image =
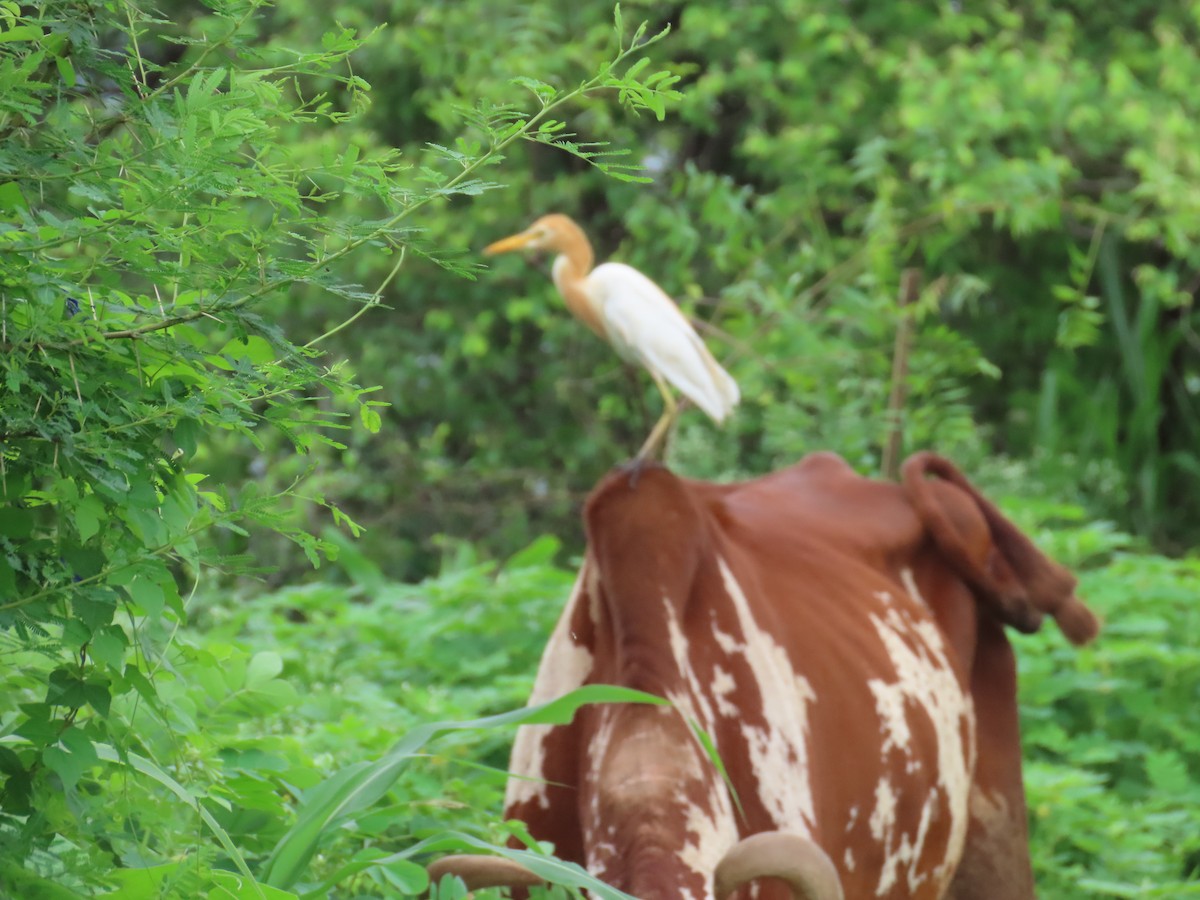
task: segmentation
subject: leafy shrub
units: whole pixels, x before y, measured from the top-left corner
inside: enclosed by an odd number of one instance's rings
[[[922,271],[903,447],[982,457],[1065,459],[1049,487],[1171,552],[1185,552],[1200,534],[1195,505],[1175,501],[1199,493],[1200,359],[1196,304],[1197,154],[1197,25],[1186,4],[1121,3],[1102,10],[1048,3],[880,4],[826,0],[747,5],[693,0],[681,6],[638,5],[639,12],[673,28],[651,55],[684,79],[664,121],[622,115],[608,103],[587,102],[570,123],[580,140],[611,139],[644,165],[649,184],[620,183],[536,145],[512,147],[511,193],[494,193],[430,211],[427,237],[473,260],[481,246],[552,208],[579,217],[599,253],[641,267],[681,302],[743,387],[744,403],[722,430],[692,412],[680,424],[674,460],[693,474],[760,473],[813,449],[838,449],[863,472],[876,472],[889,421],[886,406],[900,272],[911,265]],[[653,387],[567,317],[542,265],[502,258],[473,283],[448,281],[443,270],[419,260],[369,316],[374,340],[336,335],[330,343],[395,405],[385,413],[386,440],[348,435],[349,450],[325,449],[317,482],[367,528],[366,545],[393,578],[415,579],[436,568],[438,534],[453,534],[503,558],[544,532],[560,534],[576,550],[575,504],[604,471],[636,450],[659,409]],[[374,104],[353,127],[365,146],[385,141],[417,154],[428,140],[449,146],[457,135],[455,108],[480,96],[507,103],[506,74],[537,66],[537,78],[560,87],[576,84],[606,53],[610,2],[575,2],[568,18],[549,0],[499,8],[486,0],[464,0],[434,14],[419,0],[396,0],[388,8],[393,27],[356,57],[356,71],[376,86]],[[289,316],[318,333],[332,316],[317,292],[301,288],[290,296]],[[279,35],[308,33],[307,4],[282,0],[270,23]],[[267,476],[285,484],[309,463],[272,453]],[[377,7],[340,1],[332,13],[342,22],[369,23]],[[358,258],[354,279],[377,284],[389,262]],[[293,548],[276,541],[269,557],[296,575]],[[227,453],[221,473],[236,482],[248,461]],[[354,203],[333,198],[323,208],[328,215],[353,215]]]
[[[1058,525],[1040,530],[1038,542],[1055,556],[1081,570],[1080,594],[1106,619],[1103,633],[1093,647],[1069,648],[1054,631],[1019,640],[1022,724],[1032,848],[1042,897],[1179,897],[1200,895],[1200,836],[1196,828],[1196,809],[1200,807],[1200,724],[1193,712],[1200,692],[1200,652],[1193,637],[1200,625],[1196,586],[1200,581],[1200,559],[1175,560],[1130,552],[1134,541],[1103,523],[1088,523],[1078,506],[1025,502],[1012,507],[1027,524],[1050,520]]]
[[[294,773],[288,792],[311,786],[282,753],[287,743],[235,734],[247,720],[271,720],[296,701],[275,650],[248,653],[238,642],[189,643],[179,634],[198,584],[210,575],[249,572],[261,561],[222,553],[255,528],[296,544],[313,567],[336,554],[338,538],[322,537],[314,509],[353,533],[359,527],[297,471],[283,482],[230,484],[219,478],[221,435],[262,448],[277,438],[298,456],[341,444],[331,436],[360,422],[364,433],[379,432],[384,403],[358,387],[347,366],[322,359],[319,347],[377,305],[410,254],[438,260],[453,273],[468,274],[420,234],[418,222],[430,206],[500,187],[478,177],[519,140],[565,150],[621,177],[621,166],[570,140],[550,114],[572,100],[609,90],[630,108],[662,112],[672,78],[633,59],[654,38],[617,24],[616,47],[591,77],[562,93],[525,77],[519,87],[534,110],[486,102],[457,115],[470,138],[404,158],[394,148],[338,142],[331,136],[363,109],[369,87],[348,62],[364,41],[344,27],[294,46],[258,34],[260,1],[214,4],[200,16],[173,24],[131,7],[70,1],[29,11],[6,0],[0,7],[0,367],[5,389],[0,439],[0,718],[0,859],[63,875],[68,887],[131,886],[144,875],[112,872],[163,862],[146,890],[166,879],[186,897],[203,886],[262,895],[249,866],[270,830],[256,825],[285,809],[286,796],[266,773]],[[338,305],[332,321],[299,339],[282,329],[281,300],[302,289]],[[366,289],[340,265],[358,251],[386,259],[387,272]],[[291,139],[307,126],[323,128],[329,137],[316,160],[299,153]],[[216,838],[185,863],[162,861],[199,827]],[[183,800],[189,815],[136,807],[161,788]],[[332,196],[355,204],[353,217],[330,217],[322,207]],[[131,800],[115,820],[103,805],[116,795]],[[199,776],[212,788],[195,796],[183,785]],[[227,795],[246,801],[234,816]]]

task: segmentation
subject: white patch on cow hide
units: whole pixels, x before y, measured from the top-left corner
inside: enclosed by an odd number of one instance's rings
[[[714,770],[710,773],[708,801],[710,811],[691,804],[687,810],[686,830],[688,839],[680,853],[680,860],[692,871],[698,873],[707,881],[726,852],[737,842],[738,836],[731,801],[723,782]]]
[[[587,771],[583,779],[583,784],[597,785],[602,783],[605,758],[615,725],[615,708],[609,704],[599,708],[599,722],[595,735],[586,749],[587,759]],[[610,837],[615,835],[615,824],[611,822],[603,823],[600,818],[601,796],[598,790],[592,789],[589,807],[585,814],[590,818],[583,825],[593,836],[605,835]],[[590,846],[593,841],[585,841]],[[593,867],[589,858],[589,868]]]
[[[680,850],[680,860],[691,870],[707,880],[725,853],[738,839],[731,799],[718,772],[706,756],[703,764],[707,770],[702,778],[708,785],[707,809],[690,803],[686,810],[686,828],[688,840]],[[692,666],[688,642],[669,597],[664,596],[663,601],[671,649],[675,663],[687,690],[670,692],[669,698],[681,715],[695,722],[711,736],[715,730],[716,720],[704,685]],[[730,706],[714,687],[713,695],[718,705]],[[728,684],[726,693],[734,687],[732,677],[727,673],[723,673]],[[703,754],[698,741],[691,752]]]
[[[600,720],[595,737],[586,749],[587,769],[583,783],[594,785],[588,807],[583,813],[584,820],[581,824],[585,832],[586,866],[589,872],[596,874],[604,872],[617,856],[615,840],[617,833],[616,822],[601,820],[601,791],[594,789],[601,781],[606,753],[615,727],[615,708],[609,705],[600,708],[599,714]]]
[[[885,759],[892,748],[898,748],[911,758],[912,750],[910,745],[911,733],[909,728],[905,706],[909,693],[909,687],[902,682],[889,684],[880,679],[870,679],[867,685],[875,699],[876,712],[880,720],[883,740],[881,751]]]
[[[907,567],[902,567],[899,573],[901,581],[905,589],[911,597],[922,605],[928,608],[928,603],[920,592],[916,584],[912,570]]]
[[[576,644],[569,633],[569,624],[584,584],[595,582],[591,577],[592,566],[586,559],[571,594],[545,649],[528,705],[534,705],[550,701],[582,685],[592,670],[593,656],[587,649]],[[518,777],[507,780],[505,807],[535,799],[542,809],[549,807],[544,773],[546,740],[554,725],[524,725],[517,730],[509,770]]]
[[[951,666],[941,633],[933,621],[893,605],[880,616],[870,616],[896,673],[896,681],[890,684],[876,678],[869,682],[879,716],[884,755],[894,748],[912,758],[910,715],[926,715],[933,728],[937,754],[934,766],[939,781],[926,799],[916,833],[896,833],[894,792],[886,777],[876,788],[876,807],[870,819],[872,835],[883,844],[885,859],[876,893],[883,896],[896,882],[901,866],[907,866],[906,877],[911,890],[926,877],[916,871],[930,822],[943,801],[948,805],[951,824],[946,857],[933,874],[938,881],[948,881],[963,849],[968,823],[967,807],[974,760],[973,709]],[[905,568],[900,577],[915,601],[924,605],[910,571]]]
[[[812,838],[815,816],[807,749],[807,706],[817,698],[808,681],[794,670],[787,652],[754,618],[747,598],[724,559],[717,557],[725,589],[732,602],[745,643],[742,655],[751,672],[752,681],[762,696],[764,726],[744,725],[742,730],[747,742],[751,765],[757,780],[759,798],[777,828]]]
[[[896,797],[889,780],[885,775],[876,786],[875,797],[875,807],[868,822],[871,833],[876,840],[883,841],[890,835],[895,826]]]
[[[881,896],[888,891],[896,881],[896,869],[901,861],[899,854],[892,852],[896,819],[896,796],[890,782],[885,775],[876,786],[875,807],[869,820],[871,835],[882,844],[887,852],[876,893]]]
[[[712,630],[713,637],[721,651],[727,655],[735,655],[744,652],[746,648],[745,644],[739,642],[736,638],[720,629],[716,622],[716,612],[715,608],[712,612],[713,621]]]
[[[880,896],[888,893],[897,881],[900,868],[906,866],[905,875],[909,892],[915,892],[931,873],[917,871],[932,818],[936,814],[940,800],[939,789],[931,791],[922,807],[922,814],[915,837],[907,833],[895,835],[895,812],[896,798],[886,780],[877,785],[877,805],[871,821],[872,835],[883,843],[887,851],[876,892]],[[940,866],[932,873],[940,882],[947,873],[944,866]],[[885,788],[882,797],[878,788]]]
[[[875,598],[885,605],[888,605],[892,603],[894,599],[891,592],[884,590],[874,591]]]
[[[739,713],[738,708],[726,698],[735,689],[736,685],[732,675],[720,666],[715,666],[713,673],[712,681],[710,685],[717,708],[718,713],[722,716],[732,718],[737,717]]]
[[[848,845],[844,850],[843,863],[844,867],[848,872],[853,872],[855,868],[855,861],[851,849]]]
[[[609,841],[598,841],[594,839],[588,843],[586,866],[589,872],[595,873],[605,871],[617,857],[617,847]]]
[[[993,833],[1005,831],[1011,828],[1011,816],[1007,799],[1003,794],[997,793],[991,796],[983,788],[976,787],[971,794],[969,807],[972,817],[979,821],[984,833]]]
[[[694,720],[711,733],[715,722],[714,715],[703,684],[692,667],[687,638],[681,627],[669,597],[663,596],[664,614],[667,626],[669,643],[676,668],[686,687],[686,693],[672,692],[667,696],[684,716]]]
[[[643,708],[609,705],[599,708],[597,732],[587,747],[582,783],[592,785],[591,800],[582,812],[587,869],[599,877],[621,868],[623,861],[616,856],[631,836],[624,829],[642,827],[641,811],[678,811],[684,826],[661,836],[664,849],[676,855],[681,865],[697,875],[701,883],[708,883],[717,863],[738,838],[732,803],[721,777],[690,732],[689,720],[712,734],[715,722],[709,693],[693,667],[688,642],[669,596],[661,598],[668,649],[679,677],[676,688],[665,693],[673,707]],[[626,842],[617,841],[617,821]],[[692,894],[680,886],[680,900]]]

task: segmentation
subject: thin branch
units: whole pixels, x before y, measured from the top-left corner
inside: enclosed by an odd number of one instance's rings
[[[894,348],[890,395],[887,407],[888,430],[882,454],[882,475],[889,480],[897,480],[899,475],[899,464],[904,428],[904,407],[907,395],[908,364],[913,334],[913,308],[919,296],[922,277],[921,269],[909,268],[902,271],[898,301],[898,320]]]
[[[369,310],[381,304],[384,291],[398,273],[406,259],[407,246],[401,244],[397,261],[386,277],[379,285],[368,301],[362,305],[358,311],[343,322],[305,344],[303,349],[309,349],[321,342],[351,325]]]

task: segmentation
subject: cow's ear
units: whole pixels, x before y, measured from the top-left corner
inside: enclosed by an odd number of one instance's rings
[[[1007,624],[1027,633],[1037,630],[1044,614],[1052,615],[1067,638],[1075,644],[1083,644],[1097,636],[1100,625],[1095,615],[1075,595],[1076,578],[1065,568],[1047,557],[946,459],[924,451],[909,458],[902,468],[903,489],[941,552],[964,580],[993,607],[997,615]]]

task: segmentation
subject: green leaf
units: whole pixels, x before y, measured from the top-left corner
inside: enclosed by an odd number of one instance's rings
[[[107,560],[104,553],[97,547],[68,546],[63,548],[62,556],[73,576],[81,579],[90,578],[100,573],[104,568]]]
[[[74,507],[74,520],[81,542],[85,543],[100,531],[100,524],[106,514],[104,504],[96,495],[87,495]]]
[[[173,432],[173,438],[175,442],[188,458],[194,456],[203,433],[201,424],[198,420],[188,417],[179,420]]]
[[[120,868],[113,871],[109,880],[117,883],[117,890],[100,895],[118,900],[158,900],[163,897],[168,884],[177,881],[181,875],[181,866],[185,873],[188,867],[194,867],[195,863],[190,860],[143,868]],[[255,882],[244,875],[220,870],[212,870],[209,876],[213,889],[206,894],[207,898],[238,898],[265,898],[269,900],[296,900],[295,894]]]
[[[1178,794],[1189,789],[1193,783],[1184,760],[1176,753],[1167,749],[1152,752],[1147,755],[1145,763],[1148,778],[1156,790],[1168,794]]]
[[[76,588],[71,595],[71,608],[75,616],[92,632],[112,622],[116,607],[116,598],[109,589],[91,586],[83,588]]]
[[[219,352],[221,356],[226,356],[236,360],[243,359],[255,364],[266,364],[274,361],[276,357],[276,351],[268,341],[259,335],[249,335],[243,339],[233,339],[226,343]]]
[[[339,868],[318,886],[302,895],[305,900],[315,900],[326,897],[333,888],[352,876],[374,868],[386,868],[395,887],[405,894],[415,895],[423,893],[429,886],[429,877],[424,867],[404,859],[399,859],[377,847],[368,847],[357,852],[352,860]]]
[[[124,659],[124,653],[128,643],[124,630],[116,626],[108,625],[93,634],[89,646],[89,653],[97,661],[115,670],[119,669]]]
[[[100,762],[92,742],[77,728],[68,728],[60,737],[58,743],[45,749],[42,754],[43,762],[62,779],[64,786],[69,789],[74,787],[85,772]]]
[[[236,873],[213,870],[212,877],[215,888],[207,894],[209,900],[253,900],[253,898],[265,898],[265,900],[296,900],[297,894],[260,883],[251,878]]]
[[[25,868],[15,859],[0,859],[0,887],[5,889],[5,897],[14,900],[81,900],[85,896]]]
[[[469,850],[479,851],[503,857],[519,863],[549,882],[587,891],[592,895],[611,900],[633,900],[629,895],[597,879],[577,864],[525,850],[519,850],[493,845],[467,834],[453,830],[421,841],[396,855],[397,859],[438,852]]]
[[[116,889],[100,896],[112,897],[116,900],[159,900],[163,895],[163,885],[169,879],[174,879],[182,866],[192,865],[190,861],[178,861],[155,866],[122,868],[116,868],[108,874],[108,880],[116,885]]]
[[[15,733],[25,738],[35,745],[48,745],[56,741],[60,730],[60,722],[51,719],[52,709],[50,703],[28,703],[20,705],[21,711],[28,717],[16,727]]]
[[[73,65],[70,59],[65,56],[60,56],[55,58],[55,62],[61,78],[64,83],[72,88],[76,83],[76,73]]]
[[[161,586],[146,576],[142,575],[134,579],[126,588],[132,601],[147,615],[151,617],[158,617],[161,613],[165,604],[165,596]]]
[[[392,886],[404,894],[416,895],[427,889],[429,885],[429,877],[424,867],[406,860],[392,860],[381,865],[383,875]]]
[[[33,513],[29,510],[14,506],[2,506],[0,510],[0,536],[5,536],[15,540],[21,540],[30,537],[33,529]]]
[[[18,184],[15,182],[0,183],[0,210],[10,210],[23,209],[27,208],[27,204]]]
[[[283,661],[279,654],[273,651],[260,651],[251,658],[246,670],[245,683],[247,687],[254,687],[259,686],[275,678],[283,671]]]
[[[543,535],[528,546],[512,556],[505,563],[505,570],[516,570],[526,568],[535,568],[549,565],[561,549],[561,542],[558,538],[548,535]]]
[[[43,32],[40,27],[29,25],[17,25],[5,31],[0,31],[0,42],[31,41],[36,41],[41,40],[43,36]]]
[[[745,814],[736,787],[729,776],[727,769],[716,745],[710,734],[702,728],[699,722],[689,717],[687,721],[692,732],[710,762],[718,772],[728,791],[738,815],[744,818]]]
[[[111,702],[110,682],[107,678],[92,673],[85,682],[84,694],[88,704],[102,716],[108,716]]]
[[[360,416],[363,424],[371,434],[377,434],[381,428],[382,422],[380,414],[373,408],[365,404],[360,406]]]
[[[482,357],[487,355],[489,349],[489,345],[485,336],[478,332],[469,332],[463,336],[461,343],[461,348],[464,355],[470,357]]]
[[[16,574],[4,555],[0,555],[0,601],[8,600],[14,597],[16,593]]]
[[[85,691],[86,683],[80,676],[76,668],[60,666],[51,672],[47,680],[47,690],[45,702],[51,705],[72,708],[83,707],[88,702]]]

